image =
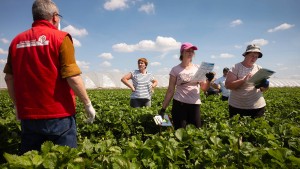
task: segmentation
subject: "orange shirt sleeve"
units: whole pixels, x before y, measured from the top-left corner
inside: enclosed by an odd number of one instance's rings
[[[81,74],[81,71],[77,64],[76,65],[75,52],[74,47],[70,37],[68,36],[67,35],[64,39],[62,44],[60,48],[60,56],[61,70],[60,70],[62,79],[63,78],[65,78]]]

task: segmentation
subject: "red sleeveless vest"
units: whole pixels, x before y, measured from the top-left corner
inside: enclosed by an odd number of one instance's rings
[[[46,119],[67,117],[75,114],[75,96],[72,90],[67,83],[66,79],[62,79],[60,75],[60,64],[59,49],[65,37],[70,35],[65,32],[60,31],[47,21],[43,20],[39,20],[32,23],[32,28],[22,33],[15,37],[10,46],[10,54],[12,61],[12,67],[14,78],[14,88],[19,119]]]

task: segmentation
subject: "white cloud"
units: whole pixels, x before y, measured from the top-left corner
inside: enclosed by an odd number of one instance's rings
[[[112,46],[113,49],[118,52],[125,52],[144,51],[153,51],[166,52],[172,50],[179,49],[181,44],[181,43],[176,41],[174,38],[170,37],[164,37],[158,36],[155,42],[151,40],[143,40],[136,44],[130,45],[123,43],[116,44]]]
[[[151,62],[150,65],[153,66],[158,66],[162,64],[159,62]]]
[[[101,66],[106,67],[110,67],[111,65],[111,63],[107,61],[105,61],[101,63]]]
[[[177,54],[176,54],[172,56],[174,57],[173,58],[177,60],[181,57]]]
[[[116,51],[121,52],[132,52],[136,50],[134,48],[136,47],[133,45],[128,45],[125,43],[118,43],[120,44],[116,44],[111,47]]]
[[[156,39],[156,49],[159,51],[166,51],[179,49],[181,45],[181,42],[177,42],[174,38],[170,37],[164,37],[158,36]]]
[[[155,57],[162,59],[166,57],[168,53],[167,52],[165,53],[161,53],[157,56]]]
[[[10,43],[9,42],[7,39],[3,38],[1,40],[2,43],[6,44]]]
[[[63,28],[62,30],[69,33],[73,36],[82,37],[88,35],[88,33],[86,29],[80,29],[73,27],[75,26],[69,25],[68,26]]]
[[[236,57],[232,54],[226,53],[222,53],[218,56],[214,55],[211,56],[212,59],[221,58],[226,58],[224,59],[228,58],[231,58]]]
[[[155,42],[154,42],[150,40],[143,40],[139,42],[136,46],[137,48],[135,49],[140,50],[138,49],[142,50],[147,51],[151,50],[150,51],[155,49]]]
[[[243,23],[242,20],[238,19],[233,21],[230,23],[231,28],[232,27],[235,27],[242,24]]]
[[[222,58],[231,58],[235,56],[232,54],[226,53],[222,53],[222,55],[221,53],[219,57]]]
[[[288,70],[290,68],[286,67],[280,67],[279,70]]]
[[[288,23],[284,23],[274,28],[268,30],[269,33],[276,32],[277,31],[281,31],[289,29],[295,26],[296,25],[286,24]]]
[[[98,56],[99,57],[105,59],[113,59],[113,57],[111,53],[103,53]]]
[[[242,47],[241,45],[234,45],[234,48],[239,49],[243,48]]]
[[[127,4],[128,1],[126,0],[106,0],[106,1],[103,6],[104,6],[104,9],[111,11],[117,10],[118,9],[122,10],[128,8],[129,6]]]
[[[72,38],[74,46],[77,47],[81,47],[81,45],[80,41],[74,38]]]
[[[118,73],[121,72],[119,69],[113,69],[110,71]]]
[[[89,68],[90,63],[83,61],[76,61],[77,65],[82,69],[84,70],[88,70]]]
[[[2,65],[6,64],[7,60],[5,59],[0,59],[0,65],[1,65],[4,64]]]
[[[249,44],[255,44],[259,46],[263,46],[268,44],[269,43],[268,40],[262,39],[256,39],[252,40],[253,41],[246,43]]]
[[[8,54],[8,51],[4,50],[5,49],[0,48],[0,54],[4,54],[2,55]]]
[[[141,6],[138,10],[139,11],[144,12],[148,14],[154,14],[155,12],[155,7],[153,3],[149,3],[148,1],[148,3]]]

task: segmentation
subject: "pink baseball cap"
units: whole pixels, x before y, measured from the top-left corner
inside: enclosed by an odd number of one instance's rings
[[[192,44],[188,42],[186,42],[182,44],[181,47],[180,51],[182,54],[183,50],[184,50],[192,48],[193,50],[197,50],[198,48]]]

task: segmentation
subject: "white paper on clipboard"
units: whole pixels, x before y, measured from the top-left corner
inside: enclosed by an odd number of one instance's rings
[[[214,67],[214,63],[204,62],[202,62],[199,68],[194,76],[191,81],[205,81],[206,79],[206,75],[205,77],[206,73],[207,73],[212,71]]]
[[[275,73],[276,72],[265,68],[263,68],[261,69],[254,74],[247,82],[248,83],[250,83],[256,85],[260,83],[263,79],[267,79],[270,78],[271,75]]]

